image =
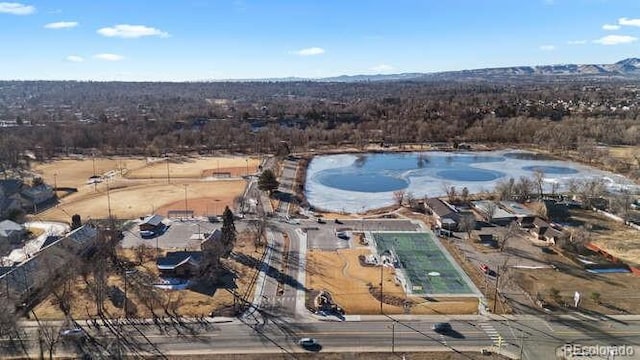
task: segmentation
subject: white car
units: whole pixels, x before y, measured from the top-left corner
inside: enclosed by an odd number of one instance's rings
[[[60,334],[61,336],[66,337],[77,337],[82,336],[84,335],[84,331],[80,328],[72,328],[70,329],[66,329],[61,331]]]

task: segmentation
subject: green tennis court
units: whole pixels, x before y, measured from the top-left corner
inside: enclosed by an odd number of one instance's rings
[[[415,294],[473,294],[474,292],[467,282],[467,277],[462,275],[457,268],[451,262],[436,243],[430,233],[384,233],[373,233],[379,255],[390,250],[397,258],[397,266],[406,274],[406,278],[410,281],[409,290]]]

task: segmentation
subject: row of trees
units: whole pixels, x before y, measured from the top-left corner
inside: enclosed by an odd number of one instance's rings
[[[278,152],[282,140],[287,140],[293,151],[348,144],[362,147],[371,143],[391,143],[396,144],[435,141],[465,141],[533,144],[551,151],[579,150],[588,162],[608,158],[611,166],[624,166],[598,150],[597,143],[618,144],[640,144],[640,129],[637,125],[638,109],[635,94],[620,82],[601,83],[599,91],[582,91],[586,83],[576,82],[567,83],[540,83],[535,86],[503,83],[441,82],[331,83],[217,83],[205,84],[30,82],[2,82],[3,93],[0,97],[0,119],[20,118],[23,125],[5,129],[0,136],[0,163],[7,167],[19,165],[25,150],[34,151],[37,157],[47,158],[59,153],[97,151],[107,154],[136,154],[159,155],[169,152],[209,151]],[[562,117],[544,115],[547,108],[562,107]],[[621,103],[628,109],[619,111]],[[88,121],[80,123],[77,116]]]

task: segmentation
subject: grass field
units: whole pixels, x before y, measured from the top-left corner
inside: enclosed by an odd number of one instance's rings
[[[420,294],[472,294],[471,288],[464,278],[436,244],[429,233],[374,233],[378,254],[390,250],[397,256],[402,269],[407,276],[413,293]]]

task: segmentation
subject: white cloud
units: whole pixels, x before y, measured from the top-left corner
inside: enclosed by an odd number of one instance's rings
[[[35,12],[35,7],[30,5],[26,5],[21,3],[9,2],[0,2],[0,13],[3,13],[15,15],[27,15],[31,14]]]
[[[582,45],[587,43],[589,41],[585,40],[570,40],[572,41],[567,41],[567,44],[572,45]]]
[[[103,53],[101,54],[97,54],[93,56],[95,58],[100,60],[111,61],[119,61],[124,59],[124,57],[120,55],[107,53]]]
[[[297,55],[302,56],[311,56],[320,55],[325,53],[325,49],[318,47],[311,47],[309,48],[302,49],[300,50],[294,51],[291,53]]]
[[[557,48],[553,45],[543,45],[539,46],[539,49],[543,51],[552,51],[556,49]]]
[[[70,55],[66,57],[66,60],[70,62],[78,63],[80,62],[84,62],[85,59],[83,57],[75,55]]]
[[[108,27],[102,28],[97,30],[97,33],[106,37],[133,38],[138,38],[142,37],[151,36],[168,37],[169,33],[160,30],[155,28],[142,25],[119,24],[112,27]]]
[[[618,30],[622,27],[620,25],[610,24],[604,24],[602,27],[602,29],[608,31],[613,31]]]
[[[639,18],[633,19],[631,19],[624,17],[618,19],[618,23],[619,25],[628,26],[640,27],[640,20]]]
[[[603,45],[612,45],[625,44],[632,43],[638,40],[638,38],[632,36],[624,35],[609,35],[593,41],[595,43]]]
[[[62,22],[57,22],[49,23],[44,26],[44,28],[51,29],[59,29],[72,28],[78,26],[78,22],[64,21],[60,21]]]
[[[392,66],[387,64],[379,64],[381,65],[377,65],[370,68],[370,70],[379,73],[388,72],[393,70],[396,69]]]

